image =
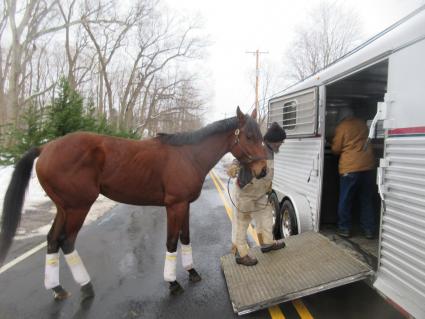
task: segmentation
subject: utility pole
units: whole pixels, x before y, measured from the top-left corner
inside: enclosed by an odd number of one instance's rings
[[[268,54],[268,52],[261,52],[257,49],[256,51],[248,51],[245,53],[254,54],[256,55],[256,76],[255,95],[255,106],[257,114],[257,119],[259,119],[259,101],[258,97],[259,83],[259,55],[262,54]]]

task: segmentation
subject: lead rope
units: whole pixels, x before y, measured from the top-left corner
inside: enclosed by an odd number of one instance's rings
[[[228,195],[233,206],[241,213],[248,213],[260,211],[264,209],[268,206],[269,202],[270,195],[268,195],[267,204],[263,207],[259,209],[250,211],[244,211],[244,212],[240,210],[234,202],[230,193],[230,181],[232,177],[230,177],[228,178],[227,187]],[[265,194],[267,194],[266,192]]]

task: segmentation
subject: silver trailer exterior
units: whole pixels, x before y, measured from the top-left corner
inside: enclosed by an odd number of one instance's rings
[[[327,187],[329,175],[325,171],[327,154],[326,139],[330,137],[335,124],[332,120],[340,105],[362,101],[364,107],[357,109],[370,124],[375,116],[383,130],[378,135],[379,166],[377,170],[378,190],[386,204],[381,206],[377,266],[372,283],[378,291],[416,318],[425,318],[425,5],[327,68],[270,99],[268,123],[278,122],[286,129],[288,138],[275,160],[275,176],[273,187],[278,195],[283,210],[280,222],[286,226],[284,235],[321,230],[321,218],[325,213],[326,199],[322,190]]]

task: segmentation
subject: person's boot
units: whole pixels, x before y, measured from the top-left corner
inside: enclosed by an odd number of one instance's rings
[[[351,233],[350,230],[346,229],[338,228],[337,230],[337,234],[342,237],[347,238],[351,237]]]
[[[265,253],[269,252],[273,250],[278,250],[283,248],[286,246],[284,241],[282,240],[284,239],[280,239],[271,244],[266,244],[261,246],[261,250],[264,254]]]
[[[364,233],[365,238],[368,239],[374,239],[375,235],[374,237],[374,233],[373,231],[365,230]]]
[[[242,257],[238,256],[238,255],[235,257],[236,263],[241,265],[248,266],[253,266],[257,264],[258,262],[258,260],[254,257],[250,257],[248,254]]]

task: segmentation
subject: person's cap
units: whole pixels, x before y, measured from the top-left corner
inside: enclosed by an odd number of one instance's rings
[[[347,106],[343,106],[339,109],[338,116],[338,122],[340,122],[346,118],[348,117],[352,117],[354,114],[354,113],[351,107]]]
[[[264,140],[272,143],[279,142],[283,142],[281,141],[285,140],[286,136],[285,130],[276,122],[273,122],[268,129],[265,135],[264,136]]]

